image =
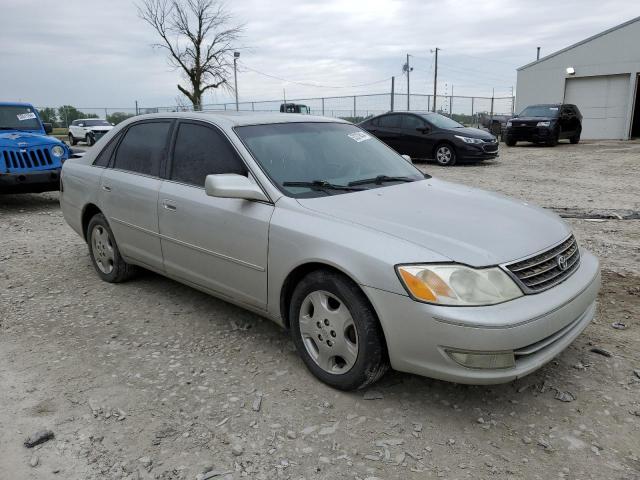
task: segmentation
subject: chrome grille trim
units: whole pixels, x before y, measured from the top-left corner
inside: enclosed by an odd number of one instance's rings
[[[502,266],[505,270],[518,284],[525,294],[535,294],[551,288],[565,280],[578,269],[580,262],[579,248],[573,235],[572,235],[558,245],[531,257],[506,264]],[[564,256],[566,267],[563,271],[559,266],[558,258]]]

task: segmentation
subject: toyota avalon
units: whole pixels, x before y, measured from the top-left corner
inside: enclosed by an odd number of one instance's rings
[[[60,201],[66,222],[86,241],[97,275],[106,282],[124,282],[141,266],[267,317],[289,330],[303,362],[321,381],[340,389],[357,389],[377,381],[388,368],[461,383],[484,384],[507,382],[533,372],[562,352],[592,321],[600,280],[598,260],[578,244],[569,227],[556,215],[522,201],[429,177],[366,131],[341,120],[291,114],[251,114],[168,113],[134,117],[108,132],[84,157],[65,162],[62,172]]]

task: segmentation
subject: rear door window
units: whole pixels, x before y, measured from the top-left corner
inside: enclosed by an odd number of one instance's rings
[[[115,157],[114,168],[151,176],[159,176],[161,165],[164,160],[169,131],[171,125],[171,121],[157,121],[155,122],[147,122],[135,124],[128,128],[121,143],[118,148]]]
[[[94,161],[93,165],[103,167],[108,167],[118,142],[122,135],[121,132],[114,137],[98,155]]]
[[[212,174],[236,174],[247,176],[247,171],[246,167],[227,138],[218,129],[203,124],[183,122],[179,124],[173,153],[170,179],[200,187],[204,186],[206,176]]]
[[[425,122],[417,117],[413,115],[402,115],[402,128],[405,130],[414,130],[418,128],[425,128]]]
[[[379,118],[379,126],[386,128],[400,128],[401,115],[386,115]]]

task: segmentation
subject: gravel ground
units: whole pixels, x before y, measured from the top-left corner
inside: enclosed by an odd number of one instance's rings
[[[604,278],[597,319],[561,356],[538,372],[515,383],[489,387],[463,386],[392,372],[370,390],[344,394],[328,388],[307,374],[286,333],[267,320],[149,272],[124,285],[103,284],[93,271],[84,243],[64,224],[55,194],[0,197],[0,479],[194,479],[198,478],[447,479],[505,478],[526,479],[640,479],[640,220],[594,221],[570,219],[580,242],[601,256]],[[420,166],[436,176],[506,193],[547,207],[574,208],[596,220],[594,210],[640,211],[640,143],[605,142],[548,148],[525,147],[505,148],[499,160],[480,165],[443,168],[430,164]],[[55,438],[30,450],[23,446],[24,439],[42,429],[52,429]],[[591,352],[594,347],[606,350],[611,356]],[[625,330],[611,327],[616,322],[626,325]]]

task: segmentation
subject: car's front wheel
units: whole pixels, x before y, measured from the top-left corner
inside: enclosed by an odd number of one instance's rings
[[[89,134],[87,134],[85,140],[87,145],[89,146],[93,146],[95,142],[93,135]]]
[[[75,146],[77,143],[77,141],[71,133],[69,133],[68,136],[69,143],[71,146]]]
[[[455,149],[451,145],[447,144],[440,144],[435,151],[435,158],[437,163],[442,166],[450,166],[455,165],[457,159]]]
[[[291,298],[289,309],[292,336],[298,351],[307,367],[315,376],[328,385],[343,390],[352,390],[362,388],[375,382],[387,371],[388,365],[383,334],[375,313],[361,290],[349,279],[338,273],[322,270],[318,270],[307,275],[296,287]]]
[[[507,136],[509,135],[505,136],[504,141],[507,146],[515,146],[517,142],[512,136]]]
[[[111,283],[118,283],[128,280],[135,272],[135,267],[125,262],[120,253],[111,230],[104,215],[97,214],[91,218],[88,225],[86,237],[92,262],[96,271],[102,280]]]

